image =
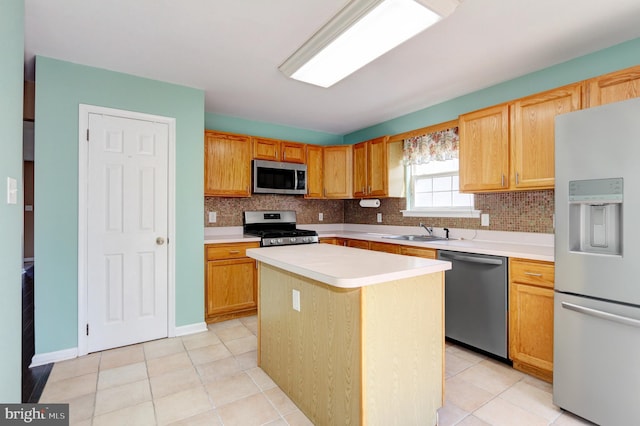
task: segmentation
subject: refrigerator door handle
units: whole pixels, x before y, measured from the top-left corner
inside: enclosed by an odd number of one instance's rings
[[[571,303],[567,302],[560,302],[563,308],[595,317],[631,326],[640,328],[640,320],[618,315],[603,311],[585,307]]]

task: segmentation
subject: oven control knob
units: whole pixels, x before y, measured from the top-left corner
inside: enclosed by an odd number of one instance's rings
[[[291,237],[290,239],[290,243],[294,244],[296,241],[296,237]]]
[[[283,241],[282,238],[278,238],[277,241],[278,244],[282,244]]]
[[[304,237],[302,238],[303,242],[307,243],[305,242],[309,242],[309,238],[308,237]]]

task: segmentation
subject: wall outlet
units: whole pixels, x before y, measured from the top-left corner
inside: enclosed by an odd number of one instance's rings
[[[318,219],[319,221],[323,221],[323,213],[319,213],[318,215]]]
[[[380,223],[383,221],[382,217],[382,213],[377,213],[377,222]]]
[[[490,221],[489,218],[489,214],[481,214],[481,226],[489,226]]]
[[[214,212],[209,212],[209,223],[215,223],[217,220],[217,212],[213,211]]]
[[[294,310],[299,311],[300,311],[300,294],[299,290],[293,289],[292,292],[292,306]]]

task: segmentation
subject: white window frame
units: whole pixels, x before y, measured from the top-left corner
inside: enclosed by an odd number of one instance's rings
[[[440,217],[463,218],[479,218],[481,211],[474,209],[474,206],[454,207],[435,207],[417,208],[414,206],[415,194],[415,184],[416,176],[413,175],[412,166],[409,165],[405,167],[405,171],[407,194],[407,209],[401,211],[404,217]],[[429,174],[432,176],[457,176],[458,172],[444,172]]]

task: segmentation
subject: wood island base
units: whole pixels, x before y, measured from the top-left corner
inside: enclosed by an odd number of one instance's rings
[[[436,425],[438,409],[443,403],[444,341],[444,271],[354,288],[340,288],[259,262],[259,335],[258,364],[315,425]],[[295,291],[299,292],[300,311],[293,309]]]

